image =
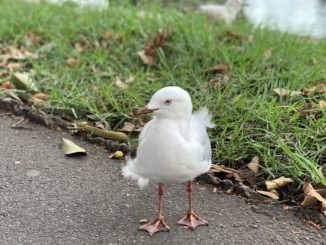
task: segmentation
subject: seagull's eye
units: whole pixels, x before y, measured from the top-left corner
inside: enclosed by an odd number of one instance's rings
[[[169,105],[173,102],[172,101],[171,99],[168,99],[164,101],[164,104]]]

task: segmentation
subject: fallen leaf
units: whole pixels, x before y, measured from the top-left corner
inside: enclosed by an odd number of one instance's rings
[[[26,73],[13,73],[11,77],[11,79],[13,83],[17,89],[25,90],[38,91],[38,90],[31,77],[30,74]]]
[[[318,64],[317,63],[317,62],[316,58],[312,57],[313,58],[309,59],[309,64],[314,65]]]
[[[117,76],[116,77],[115,83],[116,87],[118,87],[120,89],[125,89],[129,86],[124,82]]]
[[[268,191],[257,190],[256,192],[265,196],[267,196],[275,200],[278,200],[279,198],[279,196],[276,190]]]
[[[259,170],[259,158],[258,156],[254,156],[249,164],[247,164],[247,167],[252,170],[255,174],[257,174]]]
[[[163,47],[166,43],[168,39],[172,36],[172,28],[173,27],[169,26],[168,27],[161,31],[157,31],[156,37],[154,39],[154,45],[157,47]]]
[[[62,149],[65,155],[80,154],[87,154],[86,150],[83,148],[75,144],[75,143],[68,139],[64,138],[62,138]]]
[[[40,42],[42,38],[34,32],[30,31],[31,32],[28,32],[25,38],[25,43],[27,47],[29,47],[35,44]]]
[[[282,177],[272,180],[266,180],[265,183],[266,187],[268,191],[277,189],[282,187],[288,184],[293,182],[293,179],[284,177],[282,175]]]
[[[137,53],[139,57],[140,57],[144,64],[149,65],[154,65],[156,62],[156,56],[152,55],[150,55],[146,54],[146,51],[144,50],[139,50],[141,51],[137,51],[139,52]]]
[[[82,52],[84,49],[84,45],[81,43],[83,42],[77,41],[74,43],[74,47],[78,52]]]
[[[144,64],[149,65],[154,65],[156,62],[157,57],[156,52],[156,48],[163,48],[170,37],[171,37],[172,33],[172,27],[168,27],[163,30],[157,32],[155,37],[153,40],[149,40],[144,43],[143,49],[137,52],[138,56],[140,57]]]
[[[265,50],[263,54],[263,58],[265,61],[269,59],[271,57],[272,53],[272,48],[269,48]]]
[[[96,123],[96,127],[100,129],[106,129],[105,125],[101,122],[97,122],[99,123]]]
[[[133,124],[129,122],[124,122],[123,126],[117,131],[128,132],[137,132],[141,131],[142,128],[141,127],[137,127]]]
[[[48,100],[48,98],[49,98],[47,94],[39,92],[34,94],[33,93],[32,97],[35,98],[42,100]]]
[[[314,84],[308,87],[303,89],[303,93],[306,94],[316,92],[321,94],[325,93],[326,86],[326,82],[320,82],[315,84]]]
[[[219,63],[221,64],[218,64],[209,69],[204,70],[203,73],[209,73],[209,72],[221,74],[225,74],[229,72],[229,65],[223,63]]]
[[[320,211],[326,216],[326,201],[313,187],[310,183],[306,182],[305,182],[303,186],[303,191],[305,195],[305,197],[302,203],[300,204],[304,207],[315,207],[315,206],[319,207]]]
[[[22,64],[17,62],[10,62],[6,64],[5,68],[10,72],[16,71],[17,70],[21,68],[22,66]]]
[[[304,94],[300,91],[293,91],[285,89],[280,88],[277,88],[273,89],[274,92],[281,97],[286,96],[294,97],[303,95]]]
[[[228,31],[227,31],[224,33],[226,37],[229,37],[227,38],[231,41],[238,41],[242,40],[242,36],[234,32]]]
[[[135,81],[135,76],[131,74],[132,75],[129,75],[128,79],[126,81],[127,84],[129,84]]]
[[[43,107],[47,104],[44,101],[48,100],[48,95],[40,92],[38,93],[36,93],[30,96],[27,101],[27,104],[31,106],[31,105],[35,105],[37,107]]]
[[[15,48],[17,47],[9,45],[2,48],[2,53],[0,56],[0,60],[4,61],[3,62],[3,63],[7,63],[10,60],[24,60],[28,58],[37,58],[37,54],[33,54],[28,51],[27,51],[25,47]]]
[[[79,65],[77,64],[79,63],[76,59],[72,58],[68,58],[66,61],[66,63],[67,65],[72,67],[73,66]]]
[[[326,108],[326,101],[319,101],[319,104],[320,108]]]
[[[121,38],[120,34],[116,32],[112,32],[106,31],[108,32],[104,32],[102,36],[104,37],[102,38],[109,39],[117,39]]]
[[[0,86],[0,89],[12,89],[15,87],[8,81],[3,82]]]

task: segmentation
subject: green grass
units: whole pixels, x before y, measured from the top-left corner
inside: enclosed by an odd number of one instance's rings
[[[321,169],[326,167],[326,123],[325,110],[321,111],[318,117],[305,117],[293,112],[293,108],[305,106],[304,96],[294,98],[288,97],[280,98],[271,91],[275,88],[298,90],[319,81],[326,81],[326,40],[314,40],[307,37],[299,37],[255,28],[241,19],[228,26],[220,22],[209,22],[204,15],[180,10],[169,7],[163,9],[157,4],[146,4],[141,7],[133,7],[125,3],[111,4],[108,10],[101,12],[93,12],[89,10],[78,10],[71,5],[59,6],[25,4],[21,1],[1,0],[0,5],[0,45],[23,45],[27,33],[32,31],[43,37],[43,44],[51,43],[52,48],[39,52],[39,58],[25,61],[25,69],[32,67],[35,71],[35,80],[37,85],[50,96],[51,106],[45,109],[51,113],[83,118],[88,114],[94,115],[112,129],[118,128],[124,121],[133,122],[130,112],[136,107],[143,106],[157,89],[169,85],[176,85],[188,90],[192,97],[195,109],[205,105],[211,110],[216,128],[210,131],[215,163],[222,163],[236,168],[246,163],[255,155],[259,155],[264,175],[268,174],[271,178],[283,175],[292,177],[300,183],[306,176],[314,182],[321,182],[326,185],[326,179],[321,173]],[[154,37],[157,30],[170,25],[173,29],[173,37],[160,52],[158,66],[151,67],[144,66],[137,55],[137,51],[141,49],[145,41]],[[207,82],[213,75],[205,75],[202,71],[220,63],[230,64],[229,80],[220,86],[208,86]],[[117,75],[123,80],[132,74],[137,78],[126,90],[117,89],[114,83]],[[109,39],[106,47],[94,47],[94,42],[103,40],[103,34],[107,31],[118,33],[119,37]],[[72,45],[78,40],[82,40],[86,45],[83,52],[78,52]],[[68,67],[65,62],[70,56],[80,61],[77,67]],[[241,35],[241,40],[234,40],[226,35],[227,30]],[[326,100],[325,94],[319,95],[309,95],[312,101]],[[272,47],[272,53],[269,59],[263,60],[263,52]],[[32,52],[38,51],[42,44],[38,44],[30,48]],[[141,10],[148,14],[143,17],[138,16]],[[90,71],[94,64],[98,72]],[[309,62],[312,58],[316,60],[316,65]],[[8,78],[0,78],[0,82]]]

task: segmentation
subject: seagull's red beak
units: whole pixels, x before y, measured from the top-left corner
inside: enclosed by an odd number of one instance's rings
[[[153,112],[158,109],[150,109],[146,107],[142,107],[144,108],[137,109],[133,111],[134,116],[145,115]]]

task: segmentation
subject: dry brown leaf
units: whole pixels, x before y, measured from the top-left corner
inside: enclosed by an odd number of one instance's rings
[[[74,47],[78,52],[82,52],[84,49],[84,45],[81,43],[83,42],[77,41],[74,43]]]
[[[33,58],[37,58],[37,55],[33,54],[26,50],[26,47],[15,48],[17,47],[10,45],[9,45],[2,48],[2,53],[0,56],[0,60],[2,60],[2,65],[7,63],[10,60],[24,60],[30,57]]]
[[[134,82],[135,78],[135,76],[131,74],[132,75],[129,75],[128,79],[126,81],[127,84],[129,84],[133,82]]]
[[[319,94],[325,93],[326,86],[326,82],[321,82],[314,84],[308,87],[303,89],[303,93],[306,94],[314,92],[321,93]]]
[[[144,45],[143,49],[137,52],[138,56],[140,57],[144,64],[149,65],[154,65],[156,62],[157,57],[156,52],[156,48],[163,48],[170,37],[171,37],[172,33],[172,27],[168,27],[162,31],[158,31],[154,39],[153,40],[149,40],[144,43]]]
[[[326,101],[319,101],[319,104],[320,108],[326,108]]]
[[[300,204],[304,207],[311,207],[315,206],[319,207],[320,211],[326,216],[326,201],[313,187],[310,183],[306,182],[305,182],[303,186],[303,191],[305,195],[305,197],[302,203]]]
[[[5,67],[9,72],[13,72],[21,68],[22,66],[22,64],[17,62],[10,62],[6,64]]]
[[[72,67],[73,66],[79,65],[78,64],[79,62],[74,58],[68,58],[66,61],[66,63],[67,65]]]
[[[120,89],[125,89],[129,86],[117,76],[116,77],[115,83],[116,87],[118,87]]]
[[[275,200],[278,200],[279,198],[279,196],[276,190],[268,191],[257,190],[256,192],[265,196],[267,196]]]
[[[226,37],[229,37],[227,38],[231,41],[238,41],[242,40],[242,36],[234,32],[228,31],[227,31],[224,33]]]
[[[266,187],[268,191],[277,189],[282,187],[288,184],[293,182],[293,179],[284,177],[282,175],[282,177],[272,180],[266,180],[265,183]]]
[[[259,170],[259,158],[258,156],[254,156],[249,164],[247,164],[247,167],[252,170],[255,174],[257,174]]]
[[[265,50],[263,54],[263,59],[266,60],[267,60],[271,57],[272,53],[272,48],[269,48]]]
[[[221,63],[219,64],[218,64],[209,69],[203,71],[204,73],[208,73],[210,72],[220,74],[225,74],[229,72],[229,65]]]
[[[42,38],[34,32],[30,31],[31,32],[28,32],[25,38],[25,43],[27,47],[28,45],[28,47],[40,42]]]
[[[154,45],[157,47],[163,47],[171,36],[172,36],[172,27],[170,26],[161,31],[158,31],[155,38],[154,39]]]
[[[48,98],[49,98],[47,94],[39,92],[34,94],[33,93],[32,97],[37,99],[44,100],[48,100]]]
[[[138,55],[142,60],[144,64],[149,65],[153,65],[155,64],[155,60],[156,60],[154,56],[146,55],[145,51],[143,50],[139,50],[141,51],[138,51],[137,55],[138,53]]]
[[[300,91],[293,91],[285,89],[280,88],[277,88],[273,89],[274,92],[281,97],[286,96],[294,97],[303,95],[304,94]]]
[[[102,36],[104,37],[102,38],[109,39],[117,39],[121,37],[119,33],[115,32],[111,32],[107,31],[108,32],[104,32]]]
[[[15,87],[8,81],[3,82],[0,86],[0,89],[12,89]]]

